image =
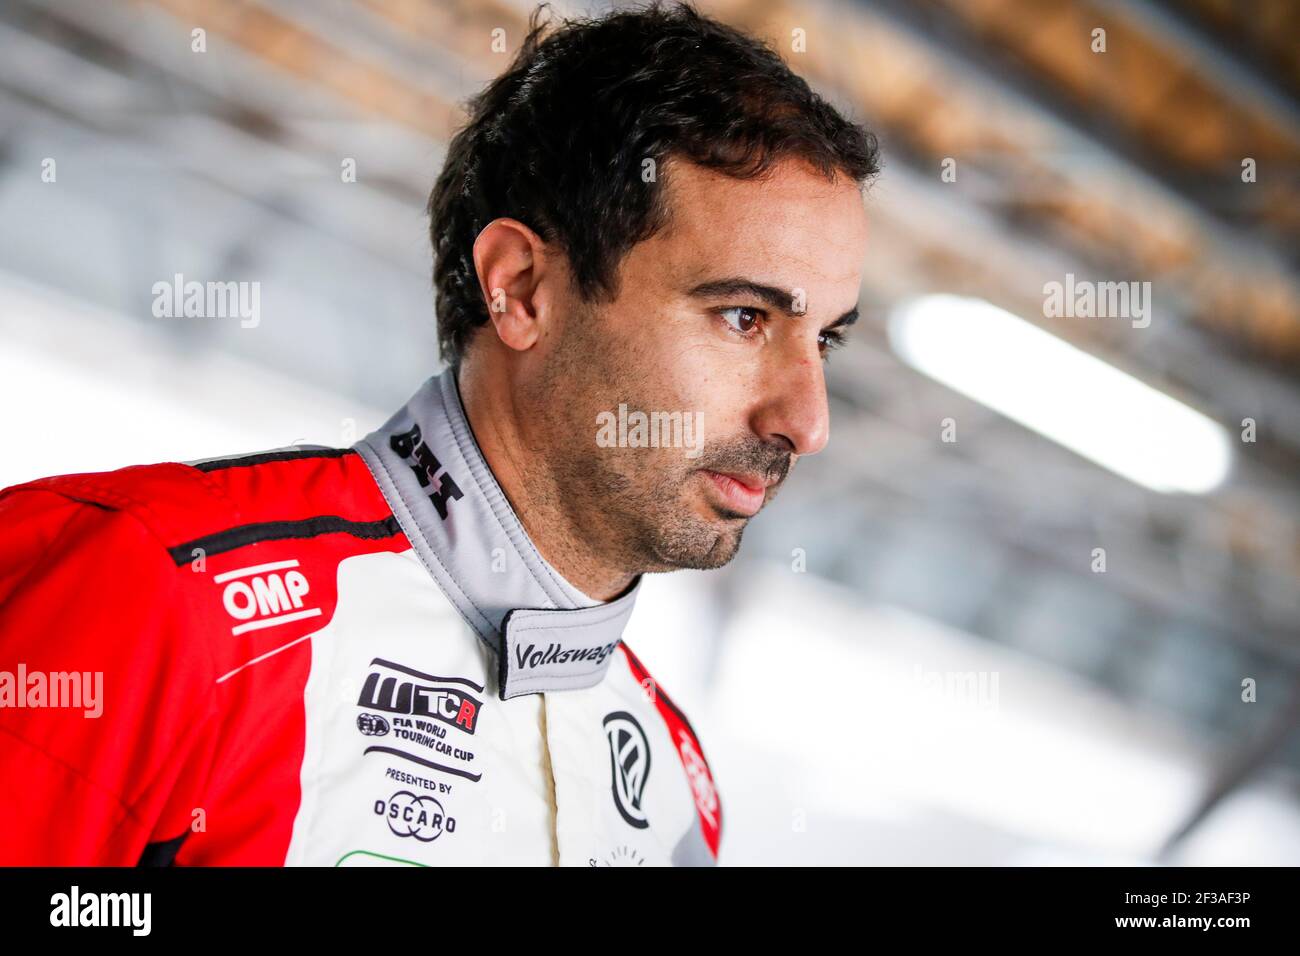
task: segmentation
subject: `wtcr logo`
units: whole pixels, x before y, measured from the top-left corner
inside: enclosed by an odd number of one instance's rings
[[[482,706],[482,701],[466,692],[466,686],[482,693],[482,686],[461,678],[441,678],[377,658],[370,663],[374,669],[368,674],[357,702],[358,707],[406,716],[432,718],[471,734],[475,732],[477,716]],[[388,726],[382,717],[362,714],[371,717],[364,728],[359,718],[358,728],[369,736],[387,732]],[[383,723],[384,731],[376,731],[376,722]]]
[[[307,579],[298,569],[299,563],[296,559],[247,567],[216,575],[213,582],[223,586],[222,601],[226,612],[239,623],[232,626],[232,634],[236,635],[249,631],[278,626],[291,622],[321,615],[321,607],[305,608],[305,598],[310,589]]]

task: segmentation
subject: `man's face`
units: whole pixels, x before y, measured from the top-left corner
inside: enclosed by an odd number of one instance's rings
[[[866,238],[866,217],[858,185],[842,176],[833,184],[800,161],[779,162],[767,179],[738,180],[686,163],[665,163],[668,226],[631,250],[620,265],[617,299],[589,305],[570,293],[544,346],[544,371],[524,399],[534,404],[532,438],[566,499],[558,503],[589,538],[583,542],[630,572],[719,567],[733,558],[747,522],[774,494],[799,456],[816,453],[826,444],[829,428],[823,357],[855,317]]]

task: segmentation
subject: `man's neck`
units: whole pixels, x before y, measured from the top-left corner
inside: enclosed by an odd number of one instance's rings
[[[487,375],[467,361],[457,370],[449,370],[443,374],[455,374],[466,416],[483,456],[536,549],[571,584],[596,601],[608,601],[620,595],[632,582],[635,575],[601,564],[583,541],[579,527],[560,506],[560,491],[550,473],[522,438],[518,424],[519,410],[512,405],[508,390],[492,387]]]

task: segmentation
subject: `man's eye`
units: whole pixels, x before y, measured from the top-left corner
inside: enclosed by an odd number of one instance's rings
[[[829,352],[841,347],[845,344],[845,337],[844,333],[834,329],[830,329],[822,332],[819,337],[819,343],[824,358],[828,356]]]
[[[757,324],[761,314],[759,310],[743,307],[732,307],[720,310],[719,314],[733,329],[742,334],[747,334],[752,331]]]

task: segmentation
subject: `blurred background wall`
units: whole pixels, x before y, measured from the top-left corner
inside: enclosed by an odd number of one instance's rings
[[[861,297],[865,319],[829,365],[833,440],[749,529],[740,557],[725,570],[651,578],[627,639],[697,724],[723,793],[725,863],[1081,863],[1300,864],[1300,5],[1288,0],[716,0],[700,8],[768,39],[819,91],[882,135],[886,168],[868,197],[873,233]],[[0,15],[0,486],[39,476],[312,442],[350,445],[438,369],[423,205],[466,98],[502,69],[522,37],[531,4],[512,0],[4,0]],[[257,283],[258,321],[158,316],[156,285],[183,280]],[[1113,291],[1137,282],[1127,306],[1088,310],[1076,290]],[[601,13],[611,4],[555,3],[557,13]]]

